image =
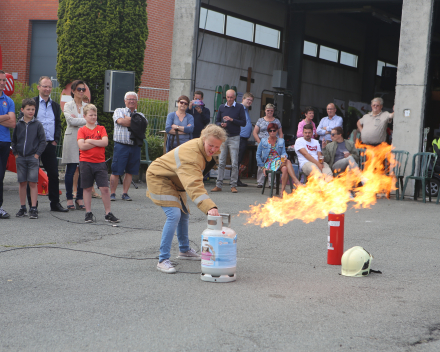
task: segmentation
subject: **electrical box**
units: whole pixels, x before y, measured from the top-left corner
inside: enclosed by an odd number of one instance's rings
[[[274,88],[283,89],[287,89],[287,71],[275,70],[273,72],[272,83],[272,87]]]
[[[105,73],[104,98],[104,112],[114,112],[115,109],[125,107],[124,97],[126,93],[130,91],[134,91],[135,87],[135,71],[126,71],[106,70]]]

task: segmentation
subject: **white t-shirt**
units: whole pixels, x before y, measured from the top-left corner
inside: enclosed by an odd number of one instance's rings
[[[299,152],[299,150],[305,148],[310,155],[316,160],[318,161],[318,152],[321,152],[321,148],[318,141],[317,140],[312,138],[308,143],[303,137],[301,137],[296,140],[295,145],[295,151],[297,155],[299,163],[299,167],[302,168],[302,167],[306,162],[310,162],[303,155],[303,154]]]

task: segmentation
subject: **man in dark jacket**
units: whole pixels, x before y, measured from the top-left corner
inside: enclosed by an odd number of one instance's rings
[[[233,193],[237,193],[238,169],[238,159],[241,127],[246,125],[246,117],[243,105],[235,102],[236,94],[234,90],[228,90],[226,93],[226,97],[227,103],[220,105],[216,118],[216,124],[222,127],[227,131],[228,137],[226,141],[222,145],[219,159],[218,176],[215,189],[214,187],[210,192],[215,192],[222,191],[223,180],[227,157],[228,149],[230,154],[232,166],[230,184],[232,194]]]
[[[210,123],[210,110],[203,105],[201,105],[204,96],[202,91],[195,91],[193,99],[189,104],[189,106],[185,113],[191,114],[194,118],[194,129],[192,134],[194,138],[199,138],[202,130]]]
[[[60,205],[58,163],[56,152],[61,133],[61,118],[60,120],[61,110],[60,105],[53,101],[50,97],[52,89],[52,82],[49,76],[42,76],[39,80],[37,88],[39,91],[39,96],[33,98],[36,103],[35,116],[42,124],[45,132],[46,140],[46,146],[40,158],[48,177],[48,189],[51,211],[64,212],[68,212],[68,210]],[[30,191],[28,186],[28,200],[29,206],[31,206]],[[21,112],[19,119],[23,116]]]

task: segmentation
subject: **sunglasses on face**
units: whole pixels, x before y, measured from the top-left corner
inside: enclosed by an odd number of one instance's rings
[[[75,89],[79,92],[85,92],[86,90],[86,88],[79,88],[79,87]]]
[[[272,129],[267,132],[277,132],[277,130],[273,129]]]
[[[331,136],[333,137],[337,135],[336,133],[332,133]]]
[[[189,104],[185,101],[179,101],[179,103],[184,105],[188,105]]]

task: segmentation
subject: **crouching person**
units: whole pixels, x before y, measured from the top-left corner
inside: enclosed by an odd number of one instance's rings
[[[212,156],[220,154],[220,147],[226,139],[226,133],[224,129],[218,126],[211,124],[202,130],[200,138],[193,139],[179,146],[156,160],[148,167],[146,176],[148,188],[147,195],[156,205],[161,206],[167,217],[162,234],[159,261],[157,269],[166,273],[176,273],[175,269],[169,260],[172,241],[176,230],[180,251],[178,259],[201,260],[200,255],[190,248],[188,235],[189,209],[187,204],[186,193],[203,213],[215,216],[220,216],[215,204],[208,195],[203,182],[203,177],[215,164]]]
[[[105,221],[118,224],[119,220],[111,212],[109,187],[107,171],[107,167],[105,163],[105,148],[108,144],[108,136],[104,126],[96,125],[97,117],[97,108],[92,104],[88,104],[83,109],[84,117],[86,121],[86,125],[80,128],[77,135],[80,152],[80,170],[81,184],[83,188],[83,197],[86,209],[85,220],[86,223],[94,222],[94,217],[91,211],[91,202],[93,185],[95,181],[100,190],[105,210]]]
[[[39,173],[39,158],[46,147],[46,138],[44,129],[42,124],[34,116],[35,114],[36,102],[31,98],[22,100],[22,106],[21,110],[23,117],[17,123],[13,132],[12,143],[12,150],[16,160],[17,177],[19,184],[19,195],[21,207],[15,217],[22,217],[27,216],[26,201],[26,194],[27,184],[29,183],[31,203],[29,214],[29,219],[38,219],[38,214],[37,207],[38,187],[37,185]]]

